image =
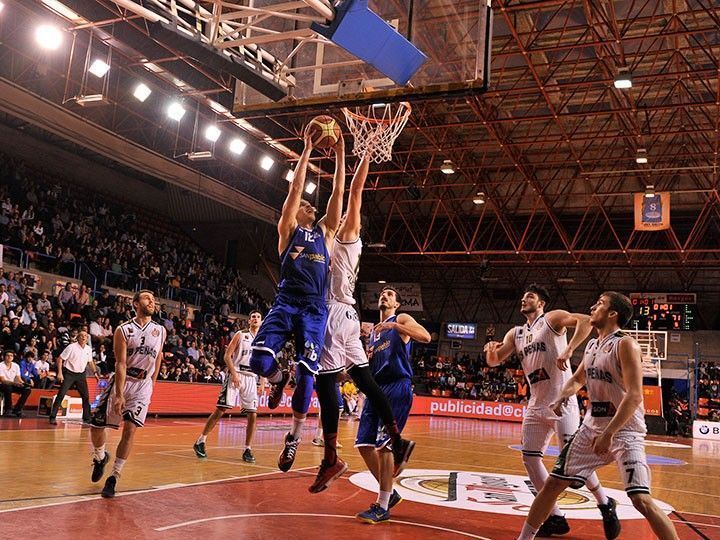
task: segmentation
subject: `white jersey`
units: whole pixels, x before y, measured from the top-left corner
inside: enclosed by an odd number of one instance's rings
[[[255,335],[250,332],[240,332],[241,336],[238,344],[232,359],[234,366],[239,373],[247,373],[253,375],[250,365],[251,348],[253,340],[255,339]]]
[[[166,337],[166,331],[165,327],[150,320],[146,325],[141,327],[135,318],[118,326],[126,342],[127,350],[127,376],[136,379],[150,379],[154,373],[158,354],[162,351]]]
[[[354,305],[356,302],[353,295],[359,270],[359,263],[362,250],[362,242],[359,237],[355,241],[349,242],[343,242],[336,238],[334,244],[330,269],[328,292],[327,302],[338,302],[350,305]]]
[[[527,407],[540,406],[548,406],[556,401],[565,383],[571,376],[570,370],[563,371],[557,368],[556,361],[558,357],[567,347],[567,339],[566,332],[558,333],[545,321],[545,315],[541,315],[531,325],[515,326],[514,336],[516,352],[521,357],[522,367],[529,385],[531,396]]]
[[[597,431],[602,431],[613,418],[621,402],[626,394],[618,351],[620,342],[623,338],[632,339],[620,330],[600,340],[596,338],[589,341],[584,352],[583,363],[586,375],[586,383],[590,404],[586,414],[585,423],[590,428]],[[644,417],[644,406],[642,402],[636,409],[632,417],[619,431],[643,434],[647,432]]]

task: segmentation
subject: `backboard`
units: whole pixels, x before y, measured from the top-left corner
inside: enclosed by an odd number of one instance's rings
[[[288,88],[288,96],[275,102],[241,82],[236,83],[233,112],[241,116],[257,113],[317,106],[344,106],[385,101],[415,100],[449,93],[482,91],[486,86],[489,76],[489,42],[492,31],[492,18],[488,0],[370,0],[367,6],[424,53],[428,59],[405,86],[399,86],[374,68],[312,30],[312,22],[326,23],[326,9],[334,9],[327,0],[307,0],[303,2],[287,2],[267,0],[249,0],[251,6],[232,9],[222,3],[223,19],[238,26],[234,44],[261,47],[263,52],[276,60],[272,73],[267,74]],[[361,35],[367,31],[359,26],[356,31]],[[375,37],[368,32],[367,39],[371,40]]]

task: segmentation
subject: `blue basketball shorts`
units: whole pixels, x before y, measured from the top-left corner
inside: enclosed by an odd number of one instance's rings
[[[297,357],[297,362],[303,364],[314,374],[318,373],[318,364],[323,345],[328,313],[327,307],[324,300],[316,300],[310,301],[306,298],[278,295],[272,307],[263,321],[256,337],[253,342],[252,349],[270,353],[275,357],[289,340],[294,340]]]
[[[355,447],[370,446],[381,448],[389,444],[390,438],[387,434],[381,419],[370,400],[366,399],[361,416],[355,443]],[[387,384],[378,384],[388,399],[399,430],[403,429],[409,416],[413,400],[412,384],[410,379],[403,379]]]

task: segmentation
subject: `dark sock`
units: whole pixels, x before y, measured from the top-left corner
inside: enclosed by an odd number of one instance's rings
[[[391,440],[395,441],[400,438],[400,433],[389,402],[386,396],[373,377],[371,372],[369,366],[361,367],[354,366],[348,372],[360,391],[364,393],[372,405],[379,415]]]
[[[333,465],[337,458],[336,444],[339,419],[337,413],[339,406],[337,399],[337,394],[335,387],[337,384],[337,374],[321,374],[316,377],[316,390],[321,411],[321,420],[322,424],[325,454],[324,460]]]

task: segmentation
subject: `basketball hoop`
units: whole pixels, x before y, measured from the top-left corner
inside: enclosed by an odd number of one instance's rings
[[[353,147],[353,154],[361,158],[367,156],[370,161],[377,163],[390,161],[392,157],[392,148],[395,141],[405,126],[413,109],[408,101],[397,103],[383,103],[375,104],[365,107],[355,107],[354,112],[347,108],[342,109],[348,127],[354,138]]]

